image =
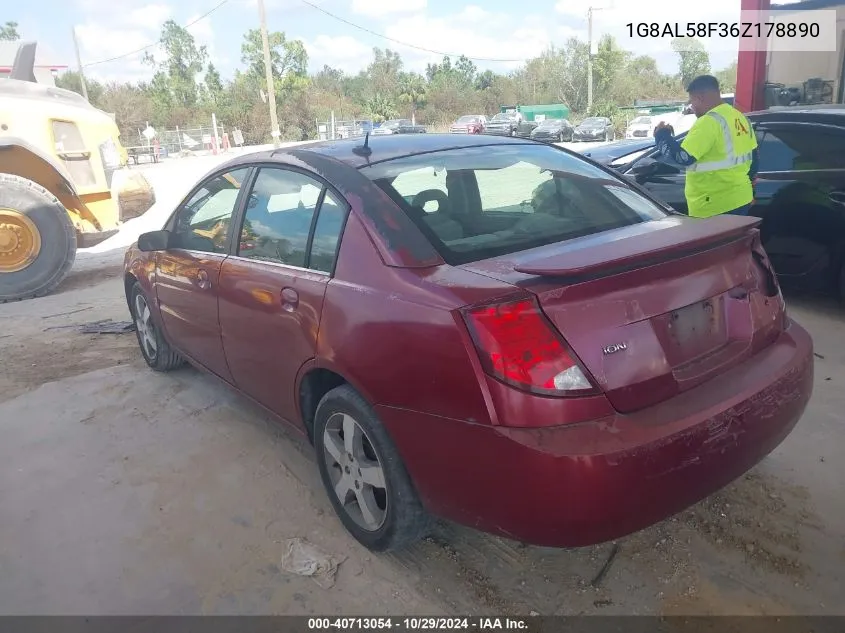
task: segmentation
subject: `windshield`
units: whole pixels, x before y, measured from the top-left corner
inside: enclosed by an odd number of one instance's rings
[[[405,157],[362,168],[361,172],[372,180],[402,208],[428,238],[447,263],[455,265],[508,254],[535,247],[666,217],[666,212],[618,178],[580,158],[553,147],[527,144],[461,148]]]
[[[461,117],[457,121],[457,123],[462,124],[466,124],[476,122],[479,120],[479,117],[475,115],[466,115]]]
[[[516,114],[506,113],[500,113],[495,115],[492,119],[492,121],[508,121],[512,120],[516,118]]]
[[[401,120],[387,120],[381,124],[381,127],[397,127],[401,124]]]
[[[582,126],[595,126],[604,124],[604,119],[595,117],[584,119],[581,123]]]
[[[649,125],[651,122],[651,118],[647,116],[642,116],[634,119],[631,123],[633,125]]]
[[[548,119],[540,122],[538,127],[559,127],[562,123],[562,119]]]

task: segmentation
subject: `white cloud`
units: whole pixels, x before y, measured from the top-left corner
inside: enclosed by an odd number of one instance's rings
[[[389,48],[396,48],[402,55],[408,69],[423,70],[428,63],[439,62],[443,53],[458,56],[462,54],[477,59],[476,64],[481,67],[497,67],[501,69],[512,69],[520,66],[524,61],[540,54],[554,42],[558,40],[557,34],[553,36],[546,21],[533,16],[524,17],[502,12],[492,12],[475,5],[469,5],[456,14],[435,17],[428,15],[403,18],[388,26],[384,34],[393,39],[437,52],[431,53],[410,47],[388,44]]]
[[[163,57],[161,46],[155,43],[161,35],[161,27],[167,20],[176,19],[173,7],[159,1],[141,5],[130,0],[112,0],[108,3],[98,0],[77,0],[86,19],[76,27],[85,73],[99,80],[137,81],[150,79],[154,70],[142,61],[146,52],[158,59]],[[206,16],[187,28],[198,46],[206,46],[209,54],[209,60],[219,66],[228,62],[228,57],[219,54],[210,16]],[[176,22],[188,24],[199,18],[198,14]],[[113,58],[119,58],[105,63],[96,63]],[[148,46],[144,51],[133,52]]]
[[[338,36],[318,35],[313,40],[302,37],[296,38],[302,40],[308,53],[310,66],[315,71],[320,69],[325,65],[340,69],[348,73],[356,73],[368,65],[372,57],[372,47],[350,36]]]
[[[427,0],[352,0],[352,11],[357,14],[365,15],[371,17],[381,18],[390,17],[397,14],[403,14],[420,12],[425,10],[427,6]]]
[[[229,63],[229,58],[225,55],[221,55],[216,44],[216,37],[211,22],[210,16],[204,18],[192,24],[200,16],[194,15],[187,20],[185,24],[191,24],[187,29],[194,39],[197,47],[205,46],[208,53],[208,61],[216,66],[219,70],[221,65]]]
[[[144,29],[158,31],[163,23],[172,17],[172,10],[170,6],[162,4],[148,4],[148,5],[132,10],[126,20],[127,24],[132,24]]]
[[[105,3],[100,0],[77,0],[85,19],[76,27],[82,60],[86,74],[101,80],[135,81],[150,78],[151,68],[142,62],[145,52],[160,56],[160,49],[157,45],[140,52],[134,52],[158,40],[162,23],[173,17],[172,6],[158,2],[139,5],[131,0],[115,0]],[[98,63],[112,58],[120,58],[106,63]]]

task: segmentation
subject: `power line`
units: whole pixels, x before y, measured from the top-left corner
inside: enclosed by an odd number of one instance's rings
[[[125,58],[145,51],[159,44],[161,40],[155,42],[141,48],[110,58],[88,63],[83,65],[83,68],[111,62]],[[230,0],[221,0],[218,4],[208,11],[187,24],[183,28],[189,28],[210,15],[229,1]]]
[[[300,0],[301,2],[322,13],[334,19],[367,33],[403,46],[442,56],[457,57],[464,57],[473,61],[479,61],[505,63],[521,63],[527,61],[524,59],[498,59],[479,57],[472,57],[465,55],[454,53],[443,52],[430,49],[398,40],[351,22],[320,7],[307,0]]]

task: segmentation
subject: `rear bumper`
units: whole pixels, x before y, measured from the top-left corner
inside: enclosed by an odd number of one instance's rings
[[[618,538],[644,528],[685,509],[740,477],[778,446],[793,429],[807,406],[813,387],[813,352],[811,336],[795,323],[771,347],[706,384],[663,403],[629,415],[618,414],[593,422],[540,429],[520,429],[444,419],[382,406],[378,411],[394,438],[422,497],[432,513],[485,531],[539,545],[565,547],[585,546]]]
[[[113,229],[109,230],[96,232],[77,232],[77,248],[88,248],[96,245],[115,235],[119,232],[119,229]]]

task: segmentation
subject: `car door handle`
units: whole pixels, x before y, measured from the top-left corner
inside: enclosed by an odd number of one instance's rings
[[[208,275],[207,271],[201,269],[197,272],[196,276],[197,284],[201,289],[211,289],[212,283]]]
[[[281,294],[281,301],[283,309],[287,311],[293,311],[298,307],[299,299],[298,293],[295,289],[287,287],[282,289]]]
[[[837,191],[830,192],[829,199],[835,203],[845,205],[845,191]]]

